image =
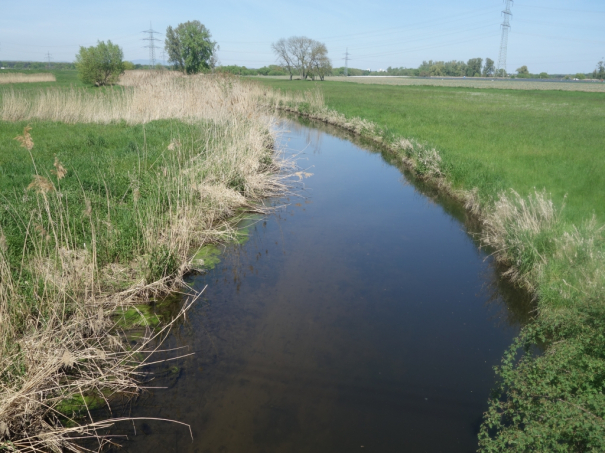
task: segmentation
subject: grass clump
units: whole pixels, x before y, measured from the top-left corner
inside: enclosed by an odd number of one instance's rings
[[[181,287],[184,274],[201,265],[192,258],[192,250],[204,249],[205,245],[237,237],[233,218],[241,209],[263,211],[259,199],[282,190],[275,164],[261,163],[272,147],[271,120],[257,103],[259,93],[256,87],[223,77],[175,77],[158,74],[122,88],[98,90],[63,88],[55,90],[0,91],[0,210],[0,424],[5,428],[0,447],[9,451],[78,450],[71,436],[95,437],[98,430],[112,423],[92,420],[89,402],[101,400],[107,405],[114,394],[136,395],[142,366],[149,360],[148,345],[166,332],[166,320],[143,304]],[[144,329],[137,345],[128,344],[120,331],[136,324]],[[78,403],[86,419],[65,418],[68,409]]]

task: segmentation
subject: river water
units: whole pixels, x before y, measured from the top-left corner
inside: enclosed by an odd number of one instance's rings
[[[192,276],[190,283],[197,289],[209,287],[165,345],[171,347],[188,346],[180,352],[196,354],[165,365],[176,367],[149,384],[167,388],[150,390],[127,410],[130,416],[171,418],[192,425],[193,441],[186,427],[162,422],[139,422],[121,428],[128,437],[120,451],[141,452],[267,453],[272,452],[469,452],[477,450],[477,434],[495,378],[494,369],[531,309],[527,296],[500,280],[495,264],[473,239],[472,228],[459,206],[417,183],[386,156],[342,132],[321,125],[282,120],[278,146],[290,157],[295,156],[301,171],[313,174],[299,181],[293,177],[291,196],[269,202],[280,208],[251,225],[248,242],[226,246],[219,265],[204,275]]]

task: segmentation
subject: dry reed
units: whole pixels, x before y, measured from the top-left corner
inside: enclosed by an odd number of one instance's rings
[[[51,82],[56,82],[55,74],[49,73],[36,73],[32,74],[14,73],[0,73],[0,84],[19,83]]]
[[[219,122],[229,118],[239,121],[252,118],[260,114],[256,99],[259,89],[255,85],[243,83],[227,77],[202,75],[183,77],[167,71],[147,74],[143,71],[132,74],[128,71],[120,81],[126,86],[105,90],[92,91],[88,89],[48,89],[34,94],[11,90],[5,93],[0,102],[0,119],[6,121],[18,121],[35,119],[73,123],[108,123],[123,120],[130,124],[139,124],[155,120],[174,118],[186,121],[207,120]]]
[[[41,91],[31,96],[13,90],[2,97],[2,120],[36,119],[69,122],[109,122],[123,120],[134,124],[162,118],[178,118],[203,129],[204,143],[182,144],[178,136],[172,139],[156,168],[152,186],[156,192],[141,202],[138,184],[133,180],[132,193],[138,226],[143,233],[137,246],[140,256],[132,262],[98,266],[96,238],[87,246],[77,245],[69,226],[70,205],[51,180],[38,174],[34,176],[28,196],[37,197],[38,208],[23,226],[33,249],[22,257],[23,270],[10,269],[6,237],[0,229],[0,449],[23,452],[52,451],[82,451],[74,437],[99,439],[99,448],[108,441],[97,432],[111,422],[95,422],[86,409],[87,420],[70,420],[77,428],[64,428],[57,406],[63,401],[79,397],[85,402],[89,395],[107,399],[108,405],[114,393],[133,395],[140,390],[141,369],[141,354],[160,334],[148,333],[136,348],[130,348],[116,328],[115,311],[176,290],[184,285],[182,277],[193,265],[192,252],[207,243],[234,236],[232,217],[237,209],[264,210],[255,200],[284,190],[276,166],[265,161],[273,146],[272,120],[258,102],[260,88],[231,78],[206,76],[182,77],[171,73],[127,74],[123,80],[128,87],[93,93],[77,89]],[[147,271],[159,249],[175,260],[177,268],[150,281]],[[84,213],[92,231],[113,227],[110,222],[102,221],[88,202]],[[53,174],[58,181],[70,171],[68,163],[55,159]],[[33,287],[36,303],[32,305],[22,290],[24,285]],[[26,147],[30,129],[26,128],[20,140]],[[18,281],[25,270],[30,281]]]

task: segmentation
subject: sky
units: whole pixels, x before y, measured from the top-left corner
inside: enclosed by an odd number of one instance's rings
[[[161,61],[164,35],[167,27],[191,20],[198,20],[206,26],[220,47],[218,58],[222,65],[242,65],[254,69],[277,62],[271,51],[271,43],[292,36],[306,36],[326,44],[334,67],[344,66],[347,49],[350,55],[349,67],[377,70],[389,67],[417,67],[425,60],[466,60],[477,57],[498,60],[500,47],[503,0],[469,0],[465,1],[427,0],[298,0],[294,1],[260,0],[170,0],[107,0],[100,2],[53,0],[0,0],[0,60],[45,61],[73,61],[80,46],[94,46],[98,40],[110,40],[123,48],[125,60],[145,63],[150,61],[144,31],[151,27],[159,32],[155,59]],[[605,36],[602,32],[605,19],[605,0],[516,0],[513,5],[506,66],[509,73],[526,64],[532,73],[562,74],[592,71],[605,54]]]

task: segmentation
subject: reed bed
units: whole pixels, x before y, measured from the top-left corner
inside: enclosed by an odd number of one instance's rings
[[[32,74],[14,73],[0,73],[0,84],[21,83],[51,82],[56,82],[55,74],[49,73],[36,73]]]
[[[185,121],[207,120],[212,121],[223,121],[227,118],[247,119],[259,114],[259,110],[255,102],[258,88],[226,77],[202,75],[183,77],[167,71],[148,74],[143,71],[133,74],[128,71],[119,82],[125,86],[111,89],[92,91],[88,89],[50,89],[34,94],[12,90],[4,93],[0,102],[0,120],[7,121],[47,120],[69,123],[110,123],[118,121],[124,121],[129,124],[139,124],[162,119],[179,119]]]
[[[121,329],[119,314],[136,304],[156,299],[183,287],[183,276],[193,268],[203,268],[204,264],[194,253],[208,243],[227,240],[235,235],[233,218],[239,211],[264,211],[260,199],[284,190],[273,157],[272,120],[258,102],[260,89],[231,78],[206,76],[182,77],[161,73],[152,75],[127,75],[124,82],[128,87],[93,92],[74,89],[41,91],[31,96],[12,90],[2,97],[0,118],[4,121],[32,121],[14,141],[31,161],[33,176],[28,184],[2,194],[3,219],[0,225],[0,450],[23,452],[52,451],[82,451],[78,439],[97,438],[100,448],[110,441],[99,431],[113,421],[95,421],[90,414],[88,401],[95,398],[110,404],[116,395],[135,395],[141,390],[142,366],[150,362],[150,346],[159,344],[166,328],[159,331],[148,330],[136,347],[129,346]],[[125,194],[112,186],[113,166],[100,173],[94,190],[86,189],[82,175],[66,161],[56,157],[52,165],[37,157],[37,132],[43,121],[70,123],[139,124],[167,118],[181,120],[161,149],[150,150],[146,143],[136,148],[137,162],[128,170]],[[81,412],[65,414],[65,401],[80,401]],[[94,163],[101,148],[80,151]]]

